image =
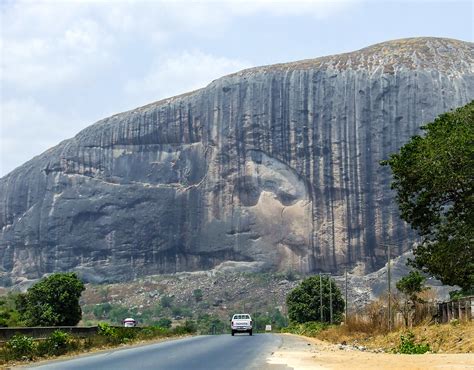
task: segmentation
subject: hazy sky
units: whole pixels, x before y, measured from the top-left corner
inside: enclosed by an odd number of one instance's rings
[[[167,97],[205,86],[214,79],[247,67],[310,58],[355,50],[376,43],[392,39],[420,36],[438,36],[473,41],[474,1],[384,1],[380,0],[310,1],[200,1],[16,1],[0,0],[1,24],[0,51],[0,176],[65,139],[73,136],[83,128],[104,117]]]

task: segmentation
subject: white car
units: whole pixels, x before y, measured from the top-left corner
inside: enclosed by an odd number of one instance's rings
[[[231,320],[231,334],[233,337],[235,333],[240,332],[248,332],[251,337],[252,335],[252,325],[253,323],[250,315],[248,314],[234,314]]]
[[[136,320],[132,318],[127,318],[123,320],[123,326],[126,327],[135,327],[137,323],[136,324]]]

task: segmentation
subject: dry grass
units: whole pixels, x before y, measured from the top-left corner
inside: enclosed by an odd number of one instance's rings
[[[400,345],[400,336],[410,330],[415,336],[415,342],[429,344],[432,352],[455,353],[474,353],[474,322],[454,322],[450,324],[434,324],[433,319],[433,304],[416,304],[415,309],[409,316],[410,329],[405,328],[402,315],[403,301],[396,293],[392,298],[392,331],[388,331],[388,321],[387,296],[383,296],[367,305],[358,315],[350,316],[345,324],[340,326],[333,326],[319,332],[315,336],[320,339],[333,343],[344,343],[363,346],[373,349],[382,349],[389,351]],[[426,290],[419,295],[424,302],[433,302],[435,297],[433,292]]]
[[[428,343],[432,351],[439,353],[474,353],[474,322],[462,322],[458,324],[424,324],[411,328],[410,331],[414,333],[417,343]],[[374,329],[369,325],[364,326],[359,323],[355,325],[342,325],[338,327],[332,327],[319,333],[317,338],[334,343],[342,343],[362,345],[369,348],[374,349],[381,348],[388,351],[399,345],[400,341],[400,336],[408,330],[401,328],[389,333],[384,333]]]

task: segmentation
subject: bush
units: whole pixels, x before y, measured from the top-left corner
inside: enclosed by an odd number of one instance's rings
[[[162,328],[169,329],[171,327],[172,321],[168,318],[161,318],[154,324],[157,326]]]
[[[474,295],[474,287],[470,289],[465,289],[457,290],[449,292],[450,300],[458,300],[464,297],[466,297]]]
[[[24,360],[31,360],[35,357],[37,345],[33,338],[28,336],[20,335],[15,335],[7,341],[5,345],[7,352],[7,356],[9,359]]]
[[[134,339],[137,335],[137,331],[135,328],[115,327],[110,326],[108,323],[98,323],[98,334],[106,338],[108,343],[115,344],[126,343]]]
[[[113,307],[110,303],[105,303],[103,304],[97,304],[93,307],[92,308],[92,312],[96,319],[102,319],[106,318]],[[86,313],[86,309],[83,309],[84,313]]]
[[[157,337],[161,337],[168,336],[169,334],[169,330],[165,328],[161,327],[149,327],[142,329],[139,334],[140,339],[151,339]]]
[[[111,326],[107,323],[99,323],[97,324],[98,328],[98,334],[106,337],[110,337],[115,335],[115,328]]]
[[[401,342],[396,351],[397,353],[406,354],[423,354],[431,350],[429,344],[422,343],[418,344],[414,343],[415,335],[411,332],[409,332],[405,335],[400,335]]]
[[[105,338],[107,343],[115,344],[119,344],[121,342],[118,338],[117,332],[116,328],[111,326],[107,323],[98,323],[98,332],[99,336]]]
[[[137,313],[135,309],[129,309],[126,307],[119,305],[112,305],[110,310],[107,315],[108,315],[108,320],[113,323],[118,324],[122,324],[122,320],[127,317],[133,317],[137,316]]]
[[[287,280],[292,282],[298,280],[299,276],[298,275],[294,270],[290,269],[289,269],[285,272],[284,276]]]
[[[40,342],[38,345],[38,355],[42,356],[47,355],[54,356],[58,356],[64,354],[75,347],[75,344],[72,336],[68,333],[63,332],[59,330],[55,330],[45,341]]]
[[[226,322],[221,321],[217,315],[212,316],[208,314],[203,314],[198,317],[197,322],[197,330],[201,334],[217,334],[224,333],[229,326]],[[255,323],[255,318],[254,321]]]
[[[121,343],[126,343],[133,340],[137,337],[137,334],[139,329],[122,327],[120,328],[116,328],[117,335],[117,340]]]
[[[173,303],[174,297],[170,296],[163,296],[160,301],[162,307],[165,308],[171,308]]]
[[[186,320],[184,325],[180,325],[176,327],[173,329],[173,333],[180,335],[187,334],[191,334],[196,332],[197,330],[197,326],[195,322],[191,320]]]
[[[271,325],[273,330],[279,330],[284,327],[288,326],[288,319],[283,315],[279,309],[270,309],[265,313],[259,312],[255,312],[252,316],[254,323],[254,331],[265,331],[266,325]]]
[[[18,295],[18,293],[10,293],[6,296],[3,296],[0,302],[0,327],[9,327],[22,326],[20,320],[20,314],[18,311],[15,303]]]
[[[176,306],[174,307],[172,307],[171,310],[172,314],[174,317],[181,316],[183,311],[182,307]]]
[[[281,330],[282,332],[313,337],[318,336],[316,335],[329,326],[323,323],[317,322],[306,322],[308,323],[298,324],[295,323]]]
[[[198,302],[202,301],[203,297],[203,293],[201,289],[195,289],[193,292],[193,296],[196,302]]]

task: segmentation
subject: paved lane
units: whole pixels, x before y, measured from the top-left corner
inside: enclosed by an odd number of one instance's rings
[[[61,370],[72,369],[107,369],[116,370],[123,369],[144,370],[148,369],[171,370],[184,370],[188,369],[199,370],[225,370],[258,369],[269,368],[265,364],[268,357],[281,346],[282,340],[281,336],[270,334],[254,334],[253,336],[243,335],[236,335],[200,336],[170,341],[132,348],[116,350],[81,357],[66,361],[54,362],[40,366],[31,367],[35,369]],[[285,369],[287,366],[271,366],[271,369]]]

